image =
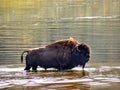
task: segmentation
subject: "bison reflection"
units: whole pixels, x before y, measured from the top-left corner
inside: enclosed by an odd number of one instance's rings
[[[39,66],[45,69],[50,68],[55,68],[59,70],[64,70],[71,69],[79,65],[84,69],[86,62],[88,62],[90,57],[90,51],[89,47],[85,44],[84,43],[80,43],[76,40],[72,38],[69,39],[57,41],[44,47],[39,48],[35,49],[29,50],[24,51],[21,56],[21,62],[23,62],[23,55],[26,51],[27,52],[26,59],[26,65],[25,70],[30,70],[31,66],[33,68],[31,69],[37,71],[37,66]]]

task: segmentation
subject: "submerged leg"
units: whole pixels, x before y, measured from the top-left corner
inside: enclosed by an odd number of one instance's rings
[[[31,66],[31,65],[29,61],[30,61],[28,55],[26,57],[26,66],[24,70],[28,71],[29,73]]]
[[[82,68],[84,71],[85,64],[84,65],[83,63]]]
[[[37,72],[37,65],[33,65],[35,66],[32,66],[32,70],[33,72]]]
[[[47,70],[47,68],[43,68],[45,69],[46,72]]]
[[[26,66],[24,70],[29,71],[30,71],[31,66],[27,65]]]
[[[62,71],[63,70],[63,66],[61,61],[59,60],[57,60],[57,65],[56,69],[59,69],[57,70]]]
[[[83,64],[82,69],[83,76],[85,76],[85,69],[84,71],[85,64]]]
[[[63,69],[62,63],[61,65],[60,63],[59,70],[60,71],[64,70]]]

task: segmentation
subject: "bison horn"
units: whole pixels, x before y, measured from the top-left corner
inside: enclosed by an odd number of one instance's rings
[[[81,50],[79,49],[79,45],[77,45],[76,48],[80,53]]]

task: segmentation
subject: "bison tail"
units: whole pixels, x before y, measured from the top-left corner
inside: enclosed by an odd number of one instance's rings
[[[23,51],[21,55],[21,63],[23,63],[23,57],[24,53],[29,52],[27,51]]]

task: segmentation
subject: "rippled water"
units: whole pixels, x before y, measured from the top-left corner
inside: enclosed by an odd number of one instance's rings
[[[56,70],[52,69],[45,71],[41,68],[39,68],[38,72],[25,72],[23,66],[15,65],[17,66],[9,65],[7,66],[1,66],[0,69],[0,89],[3,90],[17,90],[15,89],[24,90],[22,89],[27,90],[64,90],[68,89],[71,90],[108,90],[114,90],[112,89],[119,90],[120,88],[120,66],[100,66],[95,67],[89,66],[86,68],[85,69],[84,73],[79,66],[71,70],[66,71],[62,71],[60,72]]]
[[[120,90],[120,68],[119,64],[120,56],[120,0],[10,0],[0,0],[0,89],[3,90],[68,90],[66,89],[73,90]],[[59,72],[53,69],[46,71],[40,68],[38,72],[24,72],[24,65],[20,65],[20,56],[23,51],[27,49],[32,48],[40,47],[61,39],[66,39],[70,37],[72,37],[79,41],[80,43],[83,42],[90,45],[92,52],[90,61],[88,62],[84,74],[80,67],[77,67],[72,70],[65,71]],[[11,64],[9,65],[3,65],[5,64]]]
[[[108,0],[95,0],[57,0],[50,1],[46,0],[35,0],[37,1],[31,0],[27,1],[21,0],[17,1],[13,0],[10,3],[9,0],[1,0],[0,7],[0,64],[19,64],[20,62],[20,56],[23,51],[30,48],[34,48],[43,46],[53,42],[57,40],[66,39],[70,37],[74,38],[80,42],[90,45],[91,49],[92,49],[92,53],[91,57],[92,63],[95,62],[99,63],[103,62],[104,63],[108,63],[119,62],[120,57],[119,52],[120,54],[120,37],[119,39],[120,33],[120,1],[118,0]]]

